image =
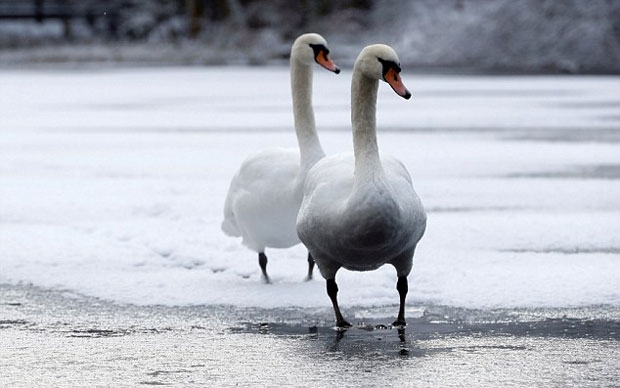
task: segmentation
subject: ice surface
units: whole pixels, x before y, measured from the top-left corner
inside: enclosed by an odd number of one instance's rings
[[[267,251],[272,285],[262,284],[256,255],[220,231],[223,201],[231,177],[247,154],[267,146],[295,146],[287,68],[228,68],[19,71],[0,71],[0,281],[71,290],[116,301],[143,304],[228,304],[259,307],[330,306],[321,278],[303,283],[306,268],[304,247]],[[616,77],[526,77],[409,75],[406,68],[402,77],[414,96],[409,102],[399,98],[385,85],[380,85],[378,116],[380,150],[403,160],[428,211],[428,231],[419,246],[410,280],[409,305],[434,303],[467,307],[568,306],[620,303],[620,79]],[[337,75],[316,71],[314,97],[318,130],[327,153],[352,150],[349,123],[349,70]],[[381,306],[397,304],[394,269],[387,267],[369,273],[338,272],[341,305]]]

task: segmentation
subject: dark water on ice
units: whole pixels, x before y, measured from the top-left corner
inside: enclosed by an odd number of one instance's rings
[[[331,310],[325,309],[243,309],[224,306],[171,307],[118,305],[69,293],[46,291],[26,286],[0,286],[0,387],[54,386],[59,387],[92,386],[350,386],[362,387],[496,386],[618,387],[620,350],[620,308],[602,306],[574,309],[468,310],[437,306],[421,306],[409,314],[407,332],[401,333],[389,326],[392,311],[383,309],[347,309],[347,315],[371,317],[357,320],[354,328],[342,334],[333,330]]]

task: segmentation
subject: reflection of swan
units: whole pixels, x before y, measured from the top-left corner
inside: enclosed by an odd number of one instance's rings
[[[407,99],[412,96],[401,81],[398,57],[392,48],[384,45],[372,45],[363,49],[354,65],[351,93],[354,155],[336,155],[323,158],[308,173],[304,189],[304,198],[297,218],[297,230],[300,238],[314,258],[322,275],[327,281],[327,291],[333,305],[338,327],[349,327],[349,323],[343,319],[337,303],[337,287],[335,276],[339,268],[361,271],[374,270],[385,264],[392,264],[396,269],[398,278],[397,287],[400,297],[400,308],[395,325],[405,326],[404,307],[408,286],[407,277],[411,270],[414,251],[425,230],[426,216],[422,205],[412,186],[412,180],[405,166],[399,160],[389,157],[379,157],[376,135],[376,102],[379,79],[387,81],[396,93]]]
[[[279,148],[264,150],[249,157],[243,162],[237,174],[233,177],[225,203],[222,230],[229,235],[243,238],[243,244],[257,252],[264,279],[268,284],[269,280],[266,269],[267,259],[265,252],[265,247],[286,248],[300,243],[295,230],[295,222],[303,194],[303,185],[307,172],[324,154],[316,132],[312,103],[312,67],[315,62],[335,73],[341,72],[330,58],[326,40],[318,34],[304,34],[297,38],[291,49],[290,66],[295,128],[300,150]],[[308,280],[312,277],[314,262],[309,253]]]
[[[400,355],[409,355],[409,346],[407,341],[405,328],[402,324],[397,327],[397,332],[399,340],[398,346]],[[339,350],[339,346],[340,342],[348,331],[345,329],[337,329],[335,337],[333,341],[329,346],[328,349],[333,352]],[[364,330],[368,330],[372,332],[377,328],[376,326],[373,330],[372,326],[370,329],[364,328]],[[383,330],[382,328],[378,330]],[[384,328],[387,329],[387,327]]]

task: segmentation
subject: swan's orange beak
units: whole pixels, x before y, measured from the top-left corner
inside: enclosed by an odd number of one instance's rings
[[[334,63],[327,53],[323,50],[319,50],[319,51],[315,58],[315,61],[323,67],[330,71],[335,72],[333,73],[339,74],[340,70],[338,66]]]
[[[384,76],[384,79],[398,95],[408,100],[411,96],[411,93],[407,89],[403,83],[399,73],[393,68],[390,68]]]

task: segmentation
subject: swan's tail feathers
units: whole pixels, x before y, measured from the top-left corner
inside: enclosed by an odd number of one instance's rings
[[[224,219],[221,225],[222,231],[226,234],[233,237],[240,237],[241,235],[239,228],[236,221],[236,218],[233,212],[230,196],[227,196],[224,208]]]
[[[236,182],[236,176],[231,183],[231,187],[226,198],[224,206],[224,219],[221,225],[221,230],[226,234],[233,237],[240,237],[241,235],[236,220],[233,210],[232,202],[233,202],[231,193]]]
[[[221,225],[221,228],[224,233],[230,236],[235,237],[240,237],[241,235],[238,228],[234,218],[234,216],[225,218]]]

